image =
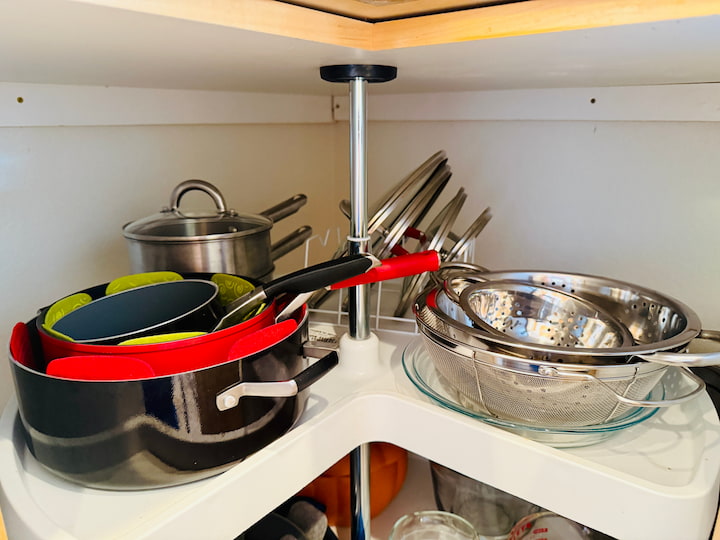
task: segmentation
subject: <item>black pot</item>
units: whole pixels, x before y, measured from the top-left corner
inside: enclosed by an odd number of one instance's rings
[[[29,449],[41,464],[64,479],[90,487],[117,490],[135,490],[180,484],[217,474],[278,438],[292,427],[304,410],[311,384],[337,364],[337,354],[332,352],[311,366],[303,353],[303,345],[307,339],[307,314],[304,308],[294,314],[299,325],[288,337],[254,354],[199,370],[141,380],[111,381],[106,382],[69,380],[51,377],[20,362],[11,354],[10,361],[16,389],[20,419]],[[218,395],[241,383],[285,381],[277,397],[240,397],[233,406],[221,410],[217,402]],[[30,323],[27,328],[35,351],[39,346],[37,328]],[[296,387],[295,395],[288,395],[287,387]],[[270,390],[277,385],[262,384]]]

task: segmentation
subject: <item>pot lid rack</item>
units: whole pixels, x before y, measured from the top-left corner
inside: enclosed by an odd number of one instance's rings
[[[306,411],[295,429],[221,475],[183,486],[136,492],[114,492],[89,489],[69,484],[42,468],[27,451],[19,429],[16,404],[11,401],[0,419],[0,500],[9,536],[26,539],[100,539],[233,538],[292,495],[357,446],[372,441],[387,441],[526,499],[617,538],[708,539],[715,516],[720,475],[720,422],[707,393],[685,404],[662,409],[650,419],[591,447],[568,449],[552,448],[437,406],[415,388],[402,370],[402,354],[407,344],[420,338],[414,334],[378,330],[382,368],[362,380],[336,370],[314,385]],[[315,331],[342,331],[335,326],[313,324]]]

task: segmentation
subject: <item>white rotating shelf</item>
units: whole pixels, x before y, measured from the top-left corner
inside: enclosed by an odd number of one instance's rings
[[[17,406],[11,401],[0,420],[0,480],[2,509],[10,539],[162,539],[233,538],[306,485],[339,459],[363,442],[387,441],[618,538],[637,540],[707,540],[714,522],[720,482],[720,422],[708,395],[662,410],[647,421],[591,447],[561,450],[537,443],[438,406],[416,390],[403,371],[401,359],[405,345],[419,336],[404,333],[377,331],[381,341],[380,367],[362,376],[340,367],[315,384],[300,424],[284,436],[221,475],[183,486],[138,492],[115,492],[87,489],[58,479],[40,466],[28,452],[17,428]]]

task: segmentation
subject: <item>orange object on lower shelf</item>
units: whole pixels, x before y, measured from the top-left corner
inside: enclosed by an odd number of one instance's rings
[[[404,482],[407,473],[408,455],[406,450],[388,443],[370,443],[370,507],[371,518],[381,513],[399,492]],[[351,523],[350,508],[350,463],[349,456],[345,456],[297,494],[310,497],[325,505],[328,522],[331,526],[349,527]]]

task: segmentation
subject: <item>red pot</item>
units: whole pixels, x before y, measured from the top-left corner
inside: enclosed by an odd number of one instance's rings
[[[71,342],[57,338],[47,333],[42,327],[38,325],[41,343],[46,363],[57,358],[71,356],[121,355],[138,358],[150,364],[156,375],[161,376],[200,369],[211,366],[227,358],[229,350],[238,339],[261,328],[273,324],[276,311],[274,302],[259,314],[245,322],[227,329],[191,338],[161,343],[137,345],[96,345]]]

